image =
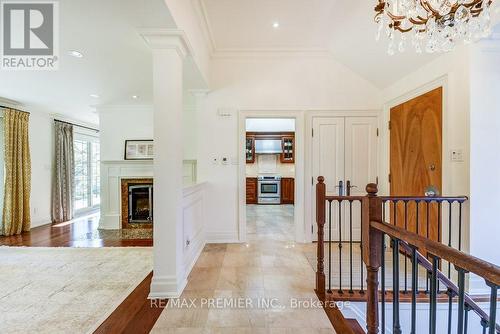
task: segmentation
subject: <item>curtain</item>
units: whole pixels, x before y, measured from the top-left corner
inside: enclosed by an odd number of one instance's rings
[[[5,177],[4,200],[2,225],[1,234],[7,236],[19,234],[24,231],[29,231],[31,222],[30,211],[31,169],[28,129],[29,125],[29,113],[19,111],[11,109],[4,109],[5,167]]]
[[[73,135],[73,126],[69,124],[56,121],[55,124],[55,178],[53,182],[52,211],[52,219],[54,223],[59,223],[68,221],[73,218],[74,181],[74,158]]]

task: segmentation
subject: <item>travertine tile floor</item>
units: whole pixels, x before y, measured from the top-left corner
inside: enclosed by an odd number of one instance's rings
[[[153,328],[152,333],[260,333],[279,334],[322,333],[326,334],[335,333],[323,309],[315,303],[318,301],[314,293],[315,279],[314,271],[304,254],[316,248],[314,244],[302,245],[293,243],[293,206],[247,206],[248,242],[245,244],[214,244],[206,246],[189,277],[188,285],[179,301],[170,301]]]

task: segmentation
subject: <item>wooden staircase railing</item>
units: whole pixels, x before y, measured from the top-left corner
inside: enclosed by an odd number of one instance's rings
[[[405,300],[411,303],[411,333],[421,333],[423,328],[417,328],[416,309],[417,301],[429,303],[429,333],[437,333],[437,302],[445,300],[449,301],[447,332],[467,333],[469,320],[468,315],[471,310],[479,317],[483,333],[500,333],[500,328],[496,323],[497,292],[500,285],[500,267],[461,252],[462,226],[462,204],[467,201],[467,197],[377,197],[377,185],[369,184],[366,188],[368,196],[326,196],[326,187],[323,177],[319,177],[316,189],[316,206],[318,229],[316,291],[324,300],[358,300],[366,301],[366,321],[368,333],[385,333],[385,307],[387,299],[385,267],[386,238],[391,239],[392,253],[392,333],[401,333],[400,312],[400,295],[405,296]],[[353,255],[352,228],[352,202],[360,202],[361,236],[360,248],[361,263],[366,269],[366,290],[362,282],[360,291],[353,291],[352,280]],[[491,288],[489,315],[465,292],[465,278],[467,273],[473,273],[485,279],[486,283]],[[348,205],[350,228],[350,240],[343,241],[340,233],[337,240],[332,240],[332,202],[338,202],[338,222],[341,223],[341,204],[344,200]],[[349,245],[350,275],[350,286],[346,294],[342,289],[342,246],[345,242]],[[443,244],[441,237],[442,203],[448,203],[448,240]],[[413,202],[416,209],[413,216],[413,232],[408,227],[408,203]],[[338,246],[339,268],[332,268],[332,246],[335,242]],[[437,223],[439,240],[432,240],[428,237],[432,223]],[[425,271],[425,291],[419,291],[419,268]],[[429,219],[430,203],[435,203],[437,210],[437,219]],[[458,242],[452,247],[452,226],[458,229]],[[390,203],[391,224],[385,221],[386,203]],[[421,229],[419,214],[427,216],[425,222],[427,226]],[[333,275],[341,277],[337,286],[332,285]],[[327,261],[328,271],[325,275],[325,243],[327,247]],[[458,309],[457,315],[452,316],[452,305],[457,305]],[[404,268],[404,280],[400,276],[400,265],[402,261]],[[398,202],[402,202],[403,214],[398,213]],[[452,214],[458,218],[456,224],[452,222]],[[411,283],[407,283],[408,271],[411,275]],[[397,223],[398,214],[405,222]],[[361,267],[361,281],[365,272]],[[325,225],[329,236],[325,238]],[[457,285],[452,281],[457,276]],[[443,273],[440,268],[448,272]],[[416,297],[422,295],[427,298]],[[454,202],[457,208],[453,209]]]

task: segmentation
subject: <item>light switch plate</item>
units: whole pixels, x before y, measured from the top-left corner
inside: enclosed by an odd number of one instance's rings
[[[451,161],[454,162],[463,162],[463,150],[459,149],[452,149],[450,155]]]

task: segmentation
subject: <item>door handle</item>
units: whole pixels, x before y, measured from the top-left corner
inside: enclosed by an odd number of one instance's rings
[[[339,189],[339,196],[343,196],[343,181],[339,181],[339,182],[338,186],[334,187]]]
[[[346,195],[349,196],[351,195],[351,189],[353,188],[357,188],[357,186],[353,186],[352,187],[351,182],[349,179],[346,183]]]

